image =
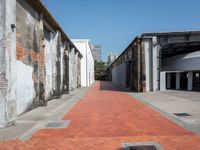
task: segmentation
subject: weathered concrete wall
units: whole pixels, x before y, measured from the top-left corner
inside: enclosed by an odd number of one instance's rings
[[[55,33],[52,32],[45,28],[44,32],[45,38],[45,45],[44,43],[45,49],[45,54],[46,74],[46,78],[45,95],[45,99],[48,100],[53,99],[51,98],[56,98],[60,97],[63,93],[68,93],[68,62],[68,58],[67,42],[62,42],[60,32],[58,31]]]
[[[1,0],[0,3],[0,77],[0,128],[5,126],[20,114],[39,106],[43,106],[47,105],[47,101],[54,98],[59,98],[64,93],[69,93],[69,82],[73,91],[80,86],[80,75],[81,57],[80,53],[59,27],[51,17],[49,20],[44,20],[49,18],[48,12],[39,1],[32,1],[30,4],[29,1],[19,0],[14,1],[12,0]],[[69,81],[69,67],[71,70],[71,80]],[[40,4],[40,9],[44,9],[38,13],[38,9]],[[71,61],[71,65],[69,65],[69,57]],[[14,28],[16,23],[16,29]],[[38,6],[36,9],[35,5]]]
[[[16,24],[16,2],[12,0],[1,0],[0,3],[0,128],[5,126],[9,123],[13,121],[16,116],[16,85],[15,80],[16,82],[16,75],[15,77],[16,72],[15,68],[16,60],[16,33],[15,28],[11,28],[11,24]]]
[[[61,35],[59,31],[55,31],[57,32],[53,35],[52,47],[51,50],[53,54],[52,53],[53,57],[53,67],[52,65],[53,69],[53,97],[57,98],[60,97],[60,90],[61,80],[60,69],[61,71],[60,66],[60,60],[61,62],[60,58],[61,52],[60,53],[61,49]]]
[[[69,45],[68,41],[67,43],[65,42],[64,44],[65,48],[62,55],[64,56],[62,58],[61,56],[62,62],[63,73],[62,84],[62,88],[61,86],[62,93],[69,93]]]
[[[75,75],[73,83],[73,87],[76,89],[78,86],[78,82],[77,84],[78,79],[77,81],[78,75],[78,71],[77,73],[78,65],[78,55],[77,51],[75,51],[74,58],[74,64],[73,71],[73,75]]]
[[[145,83],[145,78],[146,78],[144,70],[145,68],[145,62],[141,60],[145,55],[144,50],[145,49],[140,46],[142,45],[139,40],[136,40],[130,45],[129,46],[119,58],[113,63],[111,67],[112,73],[112,82],[119,86],[121,86],[124,88],[128,88],[134,91],[143,91],[144,89],[143,90]],[[130,65],[130,69],[129,67]],[[144,86],[143,84],[144,82]]]
[[[77,88],[73,85],[75,84],[74,81],[76,79],[74,79],[76,76],[76,74],[74,74],[74,70],[75,60],[74,62],[75,58],[75,49],[70,47],[69,56],[69,90],[72,91],[76,89]]]
[[[78,57],[77,68],[77,83],[78,87],[81,87],[81,62],[82,56],[81,58],[80,53]]]
[[[81,68],[80,69],[81,65],[81,60],[82,58],[80,54],[77,50],[74,49],[76,48],[70,48],[69,55],[69,90],[71,91],[75,90],[75,89],[80,87],[81,79],[81,74],[82,74],[80,70]]]
[[[133,68],[132,73],[132,82],[131,89],[134,91],[139,91],[139,84],[138,86],[139,82],[139,78],[140,74],[139,74],[138,70],[140,67],[138,63],[138,45],[133,45],[132,48],[132,68],[133,66],[132,70]]]
[[[33,10],[31,6],[26,3],[26,1],[21,0],[17,0],[16,15],[17,19],[17,24],[16,28],[17,32],[17,68],[22,71],[17,71],[17,114],[20,114],[31,109],[43,105],[47,105],[44,97],[45,75],[44,53],[43,44],[43,27],[42,16],[38,14],[35,10]]]
[[[52,50],[53,33],[52,33],[45,28],[44,29],[44,43],[45,47],[44,48],[45,55],[46,71],[45,69],[46,74],[45,95],[46,100],[49,100],[52,96],[53,98],[53,58],[54,58]]]
[[[153,67],[152,64],[152,41],[148,39],[147,39],[143,41],[143,45],[145,53],[145,60],[146,76],[146,91],[148,92],[153,90],[153,86],[152,88],[153,82],[153,78],[152,74],[153,74],[152,70],[153,72],[152,67]]]
[[[60,77],[61,75],[60,79],[61,77],[60,92],[61,94],[65,93],[65,89],[67,85],[66,85],[65,81],[66,80],[64,79],[69,77],[65,74],[66,64],[67,63],[68,63],[65,56],[67,51],[66,47],[67,43],[68,42],[61,42],[61,47],[60,62]]]
[[[115,84],[124,88],[126,88],[126,64],[124,61],[123,63],[115,67],[112,71],[112,82]]]

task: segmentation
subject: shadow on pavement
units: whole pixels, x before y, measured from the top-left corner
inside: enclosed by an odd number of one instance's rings
[[[99,81],[100,83],[100,90],[110,91],[123,92],[130,92],[130,90],[125,89],[121,87],[119,87],[115,85],[111,82],[109,81]]]

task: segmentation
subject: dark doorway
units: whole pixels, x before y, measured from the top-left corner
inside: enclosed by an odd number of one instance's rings
[[[196,91],[200,91],[200,71],[198,72],[194,72],[193,75],[193,90]]]
[[[188,80],[187,73],[185,72],[181,73],[180,74],[180,89],[183,90],[187,90],[188,82]]]
[[[126,64],[126,86],[128,89],[131,85],[131,61],[128,61]]]
[[[176,89],[176,73],[171,73],[171,89]]]

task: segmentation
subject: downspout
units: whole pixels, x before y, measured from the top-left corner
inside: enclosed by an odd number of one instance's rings
[[[138,76],[138,80],[137,83],[138,81],[137,90],[138,92],[142,92],[142,87],[141,89],[142,85],[142,78],[141,80],[142,76],[141,63],[141,40],[140,42],[141,38],[138,38],[137,41],[137,49],[138,47],[137,57],[138,61],[137,59],[138,63],[137,65],[138,69],[138,74],[137,72]]]
[[[88,86],[88,64],[87,51],[87,46],[88,42],[87,41],[86,48],[86,86]]]
[[[157,44],[158,48],[157,46],[157,50],[158,58],[157,56],[158,69],[157,73],[158,75],[157,74],[158,78],[158,90],[160,90],[160,80],[161,76],[160,78],[161,68],[161,50],[160,45]]]

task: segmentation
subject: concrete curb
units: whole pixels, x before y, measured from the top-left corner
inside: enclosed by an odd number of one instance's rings
[[[163,115],[169,119],[173,121],[180,126],[191,132],[195,134],[200,135],[200,129],[191,125],[188,124],[177,118],[171,114],[164,111],[147,102],[136,93],[132,94],[134,93],[129,94],[131,93],[126,93],[130,96],[136,98],[136,100],[137,100],[147,105],[151,108]]]

